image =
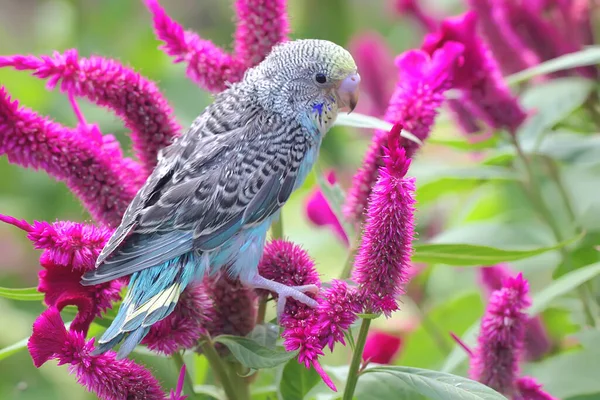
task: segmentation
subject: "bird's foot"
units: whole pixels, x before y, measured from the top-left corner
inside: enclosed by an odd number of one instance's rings
[[[305,294],[306,293],[316,294],[319,292],[319,288],[313,284],[298,286],[288,286],[281,283],[266,279],[259,275],[257,275],[248,282],[248,283],[257,289],[263,289],[268,290],[278,295],[277,306],[277,318],[279,322],[284,311],[287,299],[292,298],[310,307],[314,308],[318,306],[318,302]]]

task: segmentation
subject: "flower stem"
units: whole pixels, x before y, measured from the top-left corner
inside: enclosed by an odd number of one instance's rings
[[[268,295],[262,295],[264,296],[260,296],[259,301],[257,315],[256,321],[256,325],[260,325],[260,324],[264,323],[266,314],[266,308],[268,299]]]
[[[223,361],[215,349],[214,344],[209,336],[205,336],[201,339],[200,346],[203,353],[207,359],[220,383],[224,390],[226,395],[229,400],[238,400],[237,392],[234,389],[225,365]]]
[[[342,272],[339,278],[343,280],[350,278],[354,264],[355,259],[357,251],[361,241],[362,236],[359,232],[357,234],[353,241],[352,241],[348,251],[347,257],[344,264]]]
[[[515,135],[509,135],[519,158],[524,165],[527,177],[527,187],[525,191],[535,207],[552,231],[556,241],[561,243],[564,239],[559,226],[545,202],[541,194],[541,191],[537,181],[532,167],[527,157],[523,151]],[[582,302],[586,323],[595,328],[596,323],[588,294],[584,287],[581,286],[576,289]],[[563,261],[569,270],[573,269],[570,257],[567,251],[563,246],[559,249]]]
[[[197,398],[196,394],[194,390],[194,385],[193,380],[189,373],[189,369],[186,369],[184,382],[186,387],[186,393],[189,399],[195,399]],[[171,356],[180,372],[184,365],[185,364],[182,356],[180,352],[176,352]]]
[[[281,211],[279,215],[272,223],[271,226],[271,233],[272,239],[282,239],[283,237],[283,217],[281,213]]]
[[[358,337],[349,370],[346,386],[344,391],[343,400],[352,400],[358,379],[360,365],[362,358],[363,352],[367,337],[368,332],[370,327],[371,319],[363,319],[361,325]]]

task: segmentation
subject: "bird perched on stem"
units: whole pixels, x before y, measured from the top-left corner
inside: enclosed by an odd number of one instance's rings
[[[131,275],[127,294],[114,320],[98,342],[96,353],[103,353],[123,341],[118,353],[119,358],[126,357],[145,336],[153,324],[172,313],[182,291],[193,281],[222,271],[252,287],[271,291],[278,295],[277,312],[280,317],[289,297],[310,306],[317,306],[316,301],[305,294],[319,289],[314,285],[292,287],[261,277],[257,270],[269,226],[293,191],[302,184],[316,160],[323,137],[333,124],[340,110],[346,108],[352,111],[357,103],[360,79],[355,62],[349,52],[334,43],[321,40],[297,40],[278,44],[260,64],[246,72],[243,80],[216,95],[213,103],[205,109],[188,130],[160,153],[158,164],[127,209],[120,224],[98,257],[95,270],[84,274],[82,285],[94,285]]]

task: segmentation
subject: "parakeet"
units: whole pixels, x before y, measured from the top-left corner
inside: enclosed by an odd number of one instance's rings
[[[242,81],[233,84],[217,95],[186,132],[160,153],[156,167],[125,212],[121,223],[100,253],[94,270],[82,277],[82,285],[94,285],[131,275],[127,293],[115,319],[98,342],[96,354],[102,353],[122,342],[117,358],[126,357],[145,336],[153,324],[168,316],[173,310],[182,291],[193,281],[218,272],[225,272],[248,286],[268,290],[278,294],[277,312],[281,316],[288,296],[314,308],[318,303],[304,293],[318,291],[315,285],[292,287],[260,277],[257,267],[262,254],[267,231],[294,189],[302,184],[316,160],[323,137],[333,124],[340,109],[348,108],[351,113],[357,102],[360,79],[355,62],[348,51],[332,42],[321,40],[296,40],[278,44],[261,63],[246,72]]]

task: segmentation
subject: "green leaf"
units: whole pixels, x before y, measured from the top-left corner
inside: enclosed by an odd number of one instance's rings
[[[576,109],[582,105],[588,97],[594,86],[594,82],[583,78],[575,77],[557,79],[531,87],[521,96],[521,101],[527,110],[534,111],[533,115],[529,116],[516,133],[518,139],[521,143],[527,140],[534,140],[534,149],[540,145],[544,135],[548,130],[571,114]]]
[[[284,363],[297,356],[298,351],[292,352],[288,352],[281,348],[272,349],[262,346],[253,340],[248,338],[229,335],[220,335],[213,339],[213,340],[226,346],[237,360],[246,367],[254,369],[271,368]]]
[[[416,199],[418,204],[422,205],[436,200],[442,196],[451,193],[471,190],[485,183],[497,181],[517,180],[518,176],[515,172],[503,167],[488,166],[466,167],[451,167],[440,165],[427,165],[422,164],[413,166],[408,174],[415,176],[417,183]]]
[[[591,46],[579,51],[560,56],[514,74],[507,77],[506,80],[509,85],[513,85],[532,78],[536,76],[578,67],[585,66],[595,65],[600,63],[600,46]]]
[[[439,145],[457,150],[470,152],[491,149],[493,149],[497,147],[500,141],[500,135],[493,135],[485,139],[471,142],[464,137],[452,138],[440,138],[432,137],[428,139],[428,143]]]
[[[254,341],[262,346],[272,349],[276,347],[276,342],[279,336],[279,326],[275,324],[269,323],[261,323],[263,324],[256,325],[252,331],[246,337]]]
[[[462,377],[450,374],[435,371],[409,367],[395,366],[379,367],[367,369],[362,374],[376,374],[378,377],[391,376],[395,379],[387,381],[394,385],[395,392],[408,390],[421,395],[428,399],[435,400],[505,400],[506,398],[492,389],[478,382]],[[387,398],[389,399],[398,399],[398,395]]]
[[[211,398],[219,400],[226,400],[227,398],[223,390],[217,386],[211,385],[198,384],[194,386],[194,391],[196,394],[200,394],[208,396]]]
[[[347,114],[343,113],[338,116],[334,125],[347,126],[359,128],[376,129],[387,131],[391,131],[393,124],[375,117],[365,115],[357,113]],[[423,146],[423,142],[411,133],[402,129],[401,136],[418,144]]]
[[[37,291],[37,287],[25,288],[10,288],[0,287],[0,296],[8,299],[24,301],[42,301],[44,298],[44,294]]]
[[[413,247],[415,251],[411,261],[418,262],[438,264],[443,264],[455,266],[472,266],[491,265],[502,262],[515,261],[531,257],[566,246],[582,238],[585,234],[583,233],[576,237],[552,246],[533,248],[535,249],[502,249],[493,247],[468,244],[418,244]]]
[[[0,360],[2,360],[11,356],[27,348],[27,343],[29,339],[29,337],[28,337],[17,342],[4,348],[0,349]]]
[[[600,275],[600,263],[595,263],[569,273],[562,276],[551,283],[551,284],[532,296],[532,305],[527,311],[529,316],[533,317],[544,311],[556,299],[568,293],[587,281],[599,275]],[[468,358],[463,349],[457,345],[452,351],[442,368],[443,372],[452,372],[463,362]],[[466,345],[471,346],[475,346],[481,320],[477,320],[465,333],[461,338]]]
[[[594,134],[588,135],[577,134],[557,131],[546,137],[537,150],[533,149],[534,143],[530,140],[523,142],[523,150],[526,152],[535,152],[566,163],[588,166],[600,163],[600,137]]]
[[[354,228],[345,218],[342,211],[342,207],[346,197],[346,194],[338,183],[330,184],[326,179],[318,164],[316,164],[314,168],[317,182],[324,196],[333,212],[342,226],[348,238],[354,237]]]
[[[535,376],[539,383],[543,385],[543,389],[557,398],[564,399],[579,395],[600,393],[600,381],[594,371],[598,370],[598,361],[600,357],[600,333],[596,330],[587,330],[574,335],[579,340],[582,348],[572,351],[564,352],[546,359],[529,367],[526,373]]]
[[[279,395],[282,400],[303,400],[305,396],[309,393],[311,389],[317,385],[321,380],[319,375],[314,368],[307,368],[299,363],[295,360],[290,360],[283,369],[278,390]]]

